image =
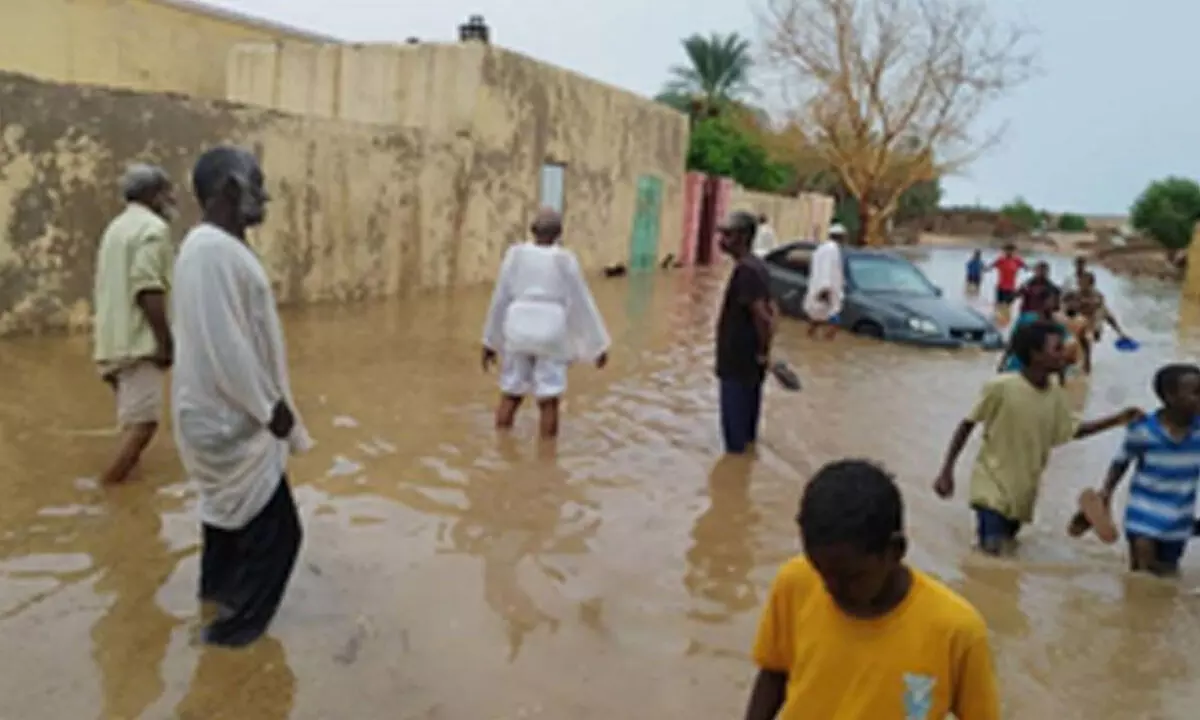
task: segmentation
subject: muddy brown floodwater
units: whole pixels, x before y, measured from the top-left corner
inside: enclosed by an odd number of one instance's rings
[[[110,397],[89,366],[87,338],[7,341],[0,352],[0,718],[446,719],[739,718],[753,671],[748,656],[758,611],[777,566],[798,549],[792,518],[803,482],[820,463],[848,455],[880,459],[898,473],[906,494],[913,563],[944,578],[978,605],[991,626],[1009,719],[1194,719],[1200,702],[1200,561],[1192,554],[1178,583],[1128,579],[1122,548],[1066,539],[1063,531],[1079,488],[1098,482],[1119,437],[1113,433],[1067,447],[1054,455],[1038,515],[1015,562],[990,562],[971,553],[972,520],[962,501],[940,503],[928,489],[948,436],[995,365],[995,356],[902,348],[843,336],[829,345],[808,342],[795,321],[784,326],[778,348],[802,373],[806,389],[796,396],[770,389],[758,459],[720,460],[710,341],[723,270],[595,281],[595,290],[616,342],[608,370],[575,369],[561,439],[555,452],[538,451],[529,414],[512,438],[497,438],[490,426],[495,381],[477,369],[477,343],[488,290],[384,304],[288,313],[293,382],[318,447],[291,468],[307,531],[302,558],[271,638],[242,653],[205,649],[194,644],[198,530],[194,502],[167,436],[156,441],[136,482],[106,493],[92,480],[112,450]],[[1166,285],[1132,283],[1103,274],[1101,281],[1120,317],[1144,345],[1136,355],[1101,350],[1094,380],[1074,383],[1072,394],[1089,415],[1152,399],[1148,382],[1156,364],[1200,350],[1200,323]],[[965,253],[942,251],[921,261],[933,279],[957,295]]]

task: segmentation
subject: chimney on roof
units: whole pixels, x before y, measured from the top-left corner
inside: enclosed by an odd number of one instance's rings
[[[490,41],[490,30],[481,15],[471,15],[467,22],[459,26],[459,37],[461,42],[478,41],[488,45]]]

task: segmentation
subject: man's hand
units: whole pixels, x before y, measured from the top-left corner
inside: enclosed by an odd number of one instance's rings
[[[595,362],[597,369],[604,369],[608,362],[608,353],[603,351],[597,358]]]
[[[938,475],[933,486],[936,493],[941,499],[948,499],[953,496],[955,488],[955,482],[952,470],[943,470]]]
[[[171,368],[173,364],[173,344],[168,344],[159,347],[157,351],[150,359],[153,364],[159,368],[165,370]]]
[[[493,350],[487,347],[483,347],[481,355],[481,365],[482,369],[485,373],[489,371],[493,365],[495,365],[497,358],[497,353]]]
[[[281,440],[287,439],[290,435],[295,425],[295,418],[291,410],[282,399],[275,406],[268,427],[273,436]]]

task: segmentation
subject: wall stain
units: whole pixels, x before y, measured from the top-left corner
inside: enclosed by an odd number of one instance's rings
[[[349,74],[315,73],[316,63],[275,63],[284,46],[276,43],[238,61],[269,63],[266,87],[228,89],[232,95],[263,102],[259,107],[170,95],[56,84],[0,72],[0,255],[0,335],[87,328],[97,241],[121,206],[115,186],[125,164],[136,159],[162,164],[178,183],[184,215],[175,231],[181,235],[198,217],[188,197],[190,166],[205,148],[225,141],[251,148],[262,161],[274,202],[253,240],[282,302],[347,301],[490,281],[508,244],[522,239],[540,202],[540,169],[546,161],[565,165],[565,240],[576,250],[585,271],[628,260],[638,177],[648,174],[663,180],[659,257],[679,253],[682,240],[687,118],[646,99],[497,47],[468,44],[388,51],[375,47],[352,63],[342,63],[344,53],[366,52],[349,47],[321,56],[369,74],[379,64],[417,79],[451,78],[422,93],[416,84],[401,93],[401,102],[431,102],[418,112],[383,96],[354,103],[355,120],[296,116],[271,109],[285,84],[302,84],[309,93],[337,93],[337,87],[313,88],[318,81],[360,86]]]

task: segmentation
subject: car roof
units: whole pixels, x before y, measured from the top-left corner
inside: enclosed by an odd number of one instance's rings
[[[858,257],[879,257],[908,262],[906,258],[896,253],[883,249],[842,246],[843,258]],[[814,241],[800,240],[782,244],[771,250],[767,255],[782,254],[796,250],[804,250],[815,251],[818,244]]]

